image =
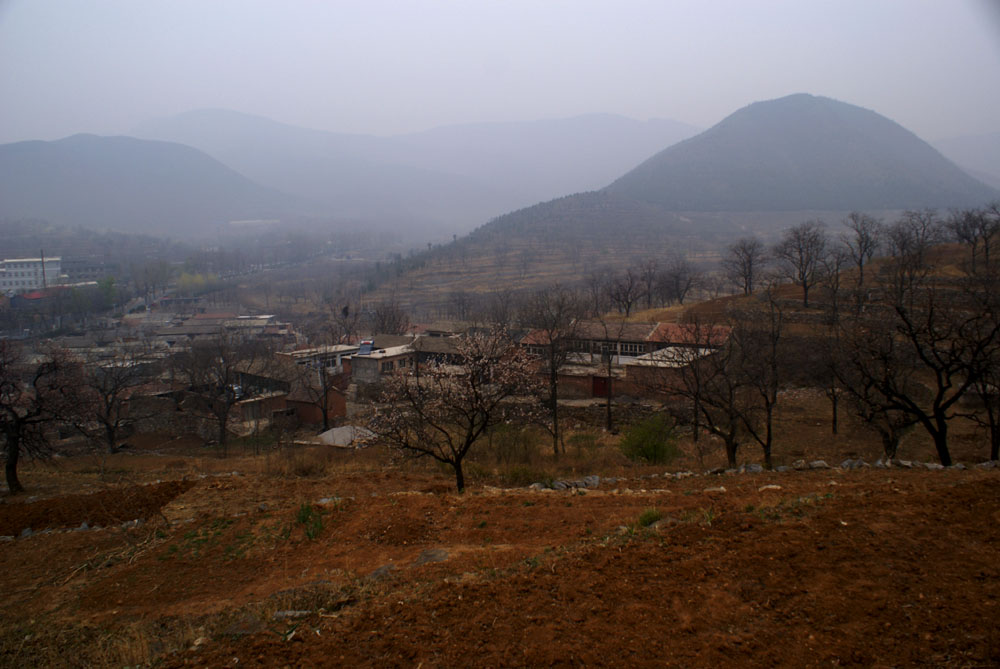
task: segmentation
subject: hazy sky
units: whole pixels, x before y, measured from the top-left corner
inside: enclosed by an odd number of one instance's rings
[[[1000,4],[993,0],[652,0],[354,1],[165,0],[0,0],[0,142],[56,138],[79,132],[122,135],[144,119],[205,107],[236,109],[293,124],[338,131],[390,134],[461,122],[529,120],[607,111],[637,118],[671,118],[707,127],[745,104],[797,92],[824,95],[876,110],[930,140],[962,134],[1000,131]]]

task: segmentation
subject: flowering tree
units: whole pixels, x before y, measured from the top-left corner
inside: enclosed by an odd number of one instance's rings
[[[416,457],[427,456],[454,468],[458,492],[464,491],[463,461],[476,441],[491,427],[504,422],[524,419],[536,404],[532,401],[517,401],[519,397],[534,393],[535,362],[511,340],[503,330],[498,329],[485,333],[466,335],[457,346],[459,362],[420,367],[419,374],[400,372],[386,379],[380,403],[369,426],[382,440],[391,446]]]

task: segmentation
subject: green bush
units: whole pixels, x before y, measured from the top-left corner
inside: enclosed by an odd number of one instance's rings
[[[306,536],[311,540],[316,539],[323,528],[322,512],[318,509],[307,503],[303,503],[300,507],[296,516],[296,522],[303,526]]]
[[[674,424],[665,416],[658,414],[650,417],[630,427],[622,439],[620,445],[621,452],[632,461],[638,461],[654,464],[663,464],[671,462],[680,454],[676,444],[676,437]]]
[[[640,515],[638,519],[638,524],[642,527],[648,527],[663,518],[663,513],[655,508],[646,508]]]

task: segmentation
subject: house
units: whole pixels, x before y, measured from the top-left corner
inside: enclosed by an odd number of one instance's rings
[[[609,322],[586,321],[575,324],[573,338],[569,343],[570,354],[558,377],[561,395],[566,398],[607,397],[609,391],[608,364],[610,355],[612,395],[646,396],[651,393],[650,389],[662,385],[664,374],[670,374],[667,370],[685,365],[719,347],[729,335],[729,329],[723,326],[703,327],[690,324]],[[520,345],[534,355],[546,355],[546,333],[534,329],[521,339]]]
[[[412,345],[408,344],[381,349],[376,349],[370,339],[362,343],[358,353],[351,357],[352,378],[359,383],[373,384],[379,382],[383,374],[388,374],[400,370],[412,369],[416,364],[417,356]]]

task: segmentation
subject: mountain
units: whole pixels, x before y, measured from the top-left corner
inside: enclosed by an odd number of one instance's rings
[[[978,205],[998,195],[997,191],[970,177],[916,135],[878,113],[828,98],[799,94],[769,101],[755,103],[737,111],[703,133],[661,151],[607,187],[610,192],[678,211],[890,210],[895,209]]]
[[[796,95],[744,107],[701,134],[664,149],[601,190],[574,194],[513,211],[490,221],[467,236],[408,259],[406,279],[394,279],[392,298],[433,314],[469,300],[468,295],[549,285],[553,282],[574,283],[592,274],[655,260],[664,265],[674,253],[685,255],[692,264],[716,265],[719,250],[741,236],[758,235],[766,244],[776,240],[781,231],[805,220],[822,219],[834,226],[852,210],[861,210],[893,221],[900,210],[927,207],[980,206],[1000,196],[999,192],[975,180],[912,133],[872,111],[822,97]]]
[[[177,237],[203,234],[231,220],[277,218],[308,210],[308,204],[257,184],[194,148],[177,144],[120,137],[77,135],[53,142],[31,141],[0,145],[0,218],[38,218],[61,224]]]
[[[932,143],[942,154],[964,169],[970,174],[996,188],[1000,188],[1000,132],[960,136],[936,141]]]
[[[177,142],[196,147],[258,182],[324,204],[327,214],[358,219],[400,220],[451,231],[468,231],[493,215],[573,192],[597,188],[662,147],[695,134],[696,128],[678,122],[659,120],[642,122],[618,116],[596,114],[572,118],[518,123],[487,123],[446,126],[418,133],[386,137],[325,132],[286,125],[261,117],[224,110],[197,110],[147,123],[134,130],[137,136]]]

